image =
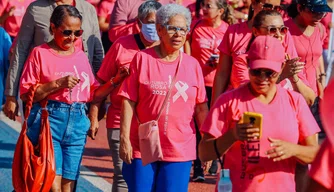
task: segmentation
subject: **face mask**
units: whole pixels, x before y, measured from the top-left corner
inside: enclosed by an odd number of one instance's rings
[[[141,31],[144,37],[147,41],[151,43],[159,40],[159,37],[156,30],[156,25],[154,24],[148,24],[140,23],[142,24]]]

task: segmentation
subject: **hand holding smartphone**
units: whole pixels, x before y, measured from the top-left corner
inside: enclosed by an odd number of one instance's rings
[[[246,141],[257,140],[261,138],[262,134],[262,121],[263,117],[262,114],[257,113],[253,112],[244,112],[243,116],[241,120],[236,126],[238,140]]]

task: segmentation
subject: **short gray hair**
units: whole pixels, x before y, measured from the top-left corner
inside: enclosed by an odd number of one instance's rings
[[[145,19],[148,15],[150,13],[155,12],[162,6],[161,3],[160,3],[155,0],[148,0],[143,3],[142,3],[138,9],[138,17],[141,21]]]
[[[166,25],[171,18],[177,15],[182,15],[184,16],[186,20],[187,26],[189,29],[191,22],[191,14],[189,10],[189,9],[177,4],[168,4],[163,6],[157,11],[156,16],[156,23],[162,25]]]

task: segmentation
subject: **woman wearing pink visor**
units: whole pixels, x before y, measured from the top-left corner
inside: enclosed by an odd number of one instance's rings
[[[248,58],[250,82],[236,89],[221,95],[215,103],[201,128],[203,134],[203,138],[199,146],[199,155],[202,161],[207,161],[225,156],[224,168],[230,170],[233,191],[243,192],[244,191],[252,191],[263,192],[275,186],[274,191],[295,191],[295,184],[294,175],[297,161],[307,164],[312,162],[318,150],[316,133],[320,131],[304,99],[300,94],[293,91],[287,90],[276,84],[282,69],[285,59],[284,49],[280,41],[275,38],[268,36],[260,36],[255,38],[249,50]],[[262,114],[262,128],[249,124],[240,122],[244,112],[254,112]]]

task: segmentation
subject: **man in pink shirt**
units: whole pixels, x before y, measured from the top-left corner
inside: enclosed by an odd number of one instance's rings
[[[311,163],[316,154],[318,149],[317,138],[316,134],[319,129],[303,97],[298,93],[284,89],[276,84],[280,72],[285,58],[284,49],[280,41],[270,36],[257,36],[250,48],[248,57],[249,65],[250,82],[236,89],[221,95],[216,102],[202,126],[201,131],[204,135],[200,145],[200,156],[201,160],[206,161],[225,155],[224,169],[230,169],[233,191],[242,192],[249,191],[264,192],[269,190],[278,192],[285,191],[295,191],[295,182],[294,177],[297,160],[306,163]],[[262,114],[262,127],[256,127],[251,123],[243,123],[242,119],[244,112],[253,112]]]
[[[1,0],[0,3],[0,26],[1,24],[10,36],[11,36],[12,40],[16,37],[20,28],[23,17],[25,13],[26,9],[30,3],[34,1],[35,0]]]

